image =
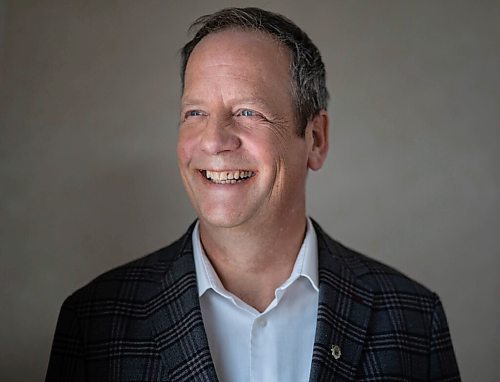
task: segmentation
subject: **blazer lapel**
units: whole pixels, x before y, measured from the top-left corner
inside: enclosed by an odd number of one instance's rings
[[[318,224],[314,222],[318,240],[319,274],[319,296],[317,324],[311,370],[310,381],[350,381],[355,379],[357,367],[359,363],[370,318],[373,299],[373,294],[368,287],[358,281],[349,266],[349,257],[342,247],[325,234]]]
[[[150,321],[154,337],[170,381],[217,381],[216,373],[203,324],[199,301],[192,247],[191,236],[194,223],[184,236],[169,253],[173,255],[172,251],[176,252],[175,257],[169,256],[173,260],[165,264],[166,271],[161,273],[161,279],[158,284],[158,292],[152,302],[150,302],[151,317]]]

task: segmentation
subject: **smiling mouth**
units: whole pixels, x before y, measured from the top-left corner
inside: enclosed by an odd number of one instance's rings
[[[255,175],[255,172],[246,170],[226,171],[218,171],[204,170],[200,170],[201,174],[208,180],[216,184],[232,184],[241,183],[249,179]]]

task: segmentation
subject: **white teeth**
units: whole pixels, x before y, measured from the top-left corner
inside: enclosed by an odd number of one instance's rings
[[[222,172],[206,170],[204,173],[205,177],[215,183],[220,184],[233,184],[242,182],[245,179],[255,175],[255,173],[251,171],[235,170],[237,171],[222,171]]]

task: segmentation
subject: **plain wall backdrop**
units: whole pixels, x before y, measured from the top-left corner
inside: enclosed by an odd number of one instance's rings
[[[179,95],[179,48],[188,40],[187,27],[194,18],[230,5],[255,5],[287,15],[309,34],[321,51],[328,71],[328,84],[331,95],[331,151],[324,169],[309,176],[308,211],[336,240],[395,267],[439,293],[446,310],[461,371],[465,381],[500,381],[500,333],[500,178],[500,3],[496,1],[233,1],[91,1],[20,0],[0,3],[0,381],[37,381],[43,379],[59,308],[64,298],[102,272],[168,244],[180,235],[195,217],[178,176],[175,151],[177,135]]]

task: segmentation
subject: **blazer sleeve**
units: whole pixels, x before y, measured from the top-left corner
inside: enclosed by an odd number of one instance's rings
[[[432,319],[431,328],[430,353],[430,372],[429,381],[460,381],[460,377],[457,363],[454,352],[447,321],[442,304],[438,296],[435,294],[435,301]]]
[[[86,381],[85,370],[84,350],[80,326],[75,307],[71,304],[71,295],[63,304],[60,311],[52,346],[46,378],[46,382],[56,382],[60,381],[75,382],[79,382]]]

